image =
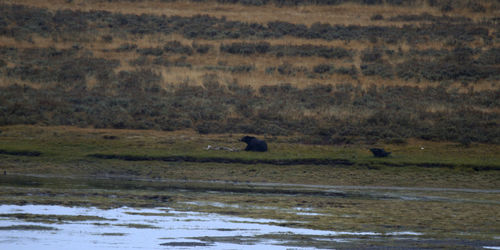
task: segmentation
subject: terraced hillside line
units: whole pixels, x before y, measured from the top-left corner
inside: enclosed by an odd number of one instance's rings
[[[219,17],[223,16],[233,21],[254,22],[266,23],[270,21],[281,20],[294,23],[298,22],[310,25],[316,22],[331,23],[337,23],[347,25],[371,25],[375,24],[381,26],[395,25],[391,17],[411,15],[417,16],[424,15],[438,16],[443,14],[440,5],[432,6],[425,4],[398,5],[394,4],[360,4],[361,1],[326,1],[334,4],[321,4],[322,1],[292,1],[300,5],[286,4],[278,6],[275,1],[254,1],[262,4],[251,4],[251,1],[244,1],[250,4],[232,4],[238,1],[194,1],[152,1],[148,0],[140,1],[121,1],[117,4],[112,1],[72,1],[56,0],[44,1],[22,0],[6,0],[5,3],[18,4],[50,9],[54,11],[62,9],[81,10],[79,11],[98,10],[140,15],[145,14],[190,16],[198,14],[209,14]],[[480,21],[485,17],[494,17],[499,8],[494,4],[487,4],[483,3],[484,11],[476,12],[471,9],[463,8],[451,10],[445,14],[453,17],[466,15],[476,21]],[[412,20],[399,20],[398,25],[403,25]],[[376,14],[387,18],[373,18]],[[284,3],[287,1],[279,1]]]
[[[371,41],[375,38],[390,43],[405,41],[411,41],[412,43],[425,42],[429,40],[439,40],[454,39],[465,42],[480,39],[489,39],[489,31],[487,25],[464,23],[441,23],[423,24],[419,26],[412,25],[403,27],[389,26],[371,26],[332,24],[318,22],[310,25],[291,23],[283,21],[273,21],[262,24],[251,22],[230,21],[223,17],[218,17],[211,15],[175,16],[155,15],[139,15],[116,13],[112,13],[105,11],[78,11],[66,10],[54,12],[43,9],[24,6],[2,4],[0,8],[0,12],[6,12],[6,23],[13,23],[2,32],[7,34],[18,35],[19,31],[43,35],[54,33],[73,34],[78,37],[95,34],[95,31],[103,31],[113,35],[122,35],[126,34],[143,35],[158,33],[169,34],[177,33],[191,39],[231,39],[282,38],[287,36],[310,39],[339,40],[347,41],[356,40],[362,40]],[[27,15],[36,17],[27,24],[21,21],[19,15]]]
[[[128,161],[156,161],[179,162],[213,163],[259,164],[282,165],[353,165],[354,163],[345,159],[301,159],[249,159],[233,158],[211,157],[203,157],[181,156],[139,156],[127,155],[105,154],[92,154],[88,156],[101,159],[116,159]]]
[[[429,162],[417,163],[400,163],[382,162],[377,163],[385,166],[398,167],[415,166],[419,167],[430,168],[449,168],[451,169],[459,167],[470,168],[476,171],[483,171],[496,170],[496,171],[500,170],[500,166],[488,165],[480,165],[462,164],[458,164],[436,163]],[[369,166],[369,164],[361,164],[364,165]]]
[[[356,163],[346,159],[327,159],[315,158],[293,159],[248,159],[234,158],[212,157],[175,156],[147,156],[129,155],[107,154],[91,154],[89,157],[101,159],[115,159],[127,161],[154,161],[177,162],[210,163],[241,164],[250,164],[291,165],[341,165],[350,166]],[[470,168],[476,171],[500,171],[500,166],[488,165],[455,164],[429,162],[417,163],[402,163],[380,162],[375,163],[364,163],[359,165],[371,168],[373,164],[395,167],[406,167],[413,166],[427,168],[449,168],[451,169],[460,167],[465,168]]]

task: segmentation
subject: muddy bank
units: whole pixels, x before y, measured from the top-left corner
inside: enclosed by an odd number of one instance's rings
[[[205,181],[137,178],[101,178],[97,177],[89,178],[42,177],[13,175],[0,177],[0,187],[5,188],[19,187],[24,189],[13,189],[9,191],[4,191],[4,199],[0,199],[0,203],[3,202],[22,205],[30,202],[25,199],[21,201],[9,201],[8,196],[12,195],[16,197],[23,196],[29,197],[38,204],[48,204],[86,206],[90,205],[102,207],[118,207],[122,206],[141,207],[154,207],[166,203],[172,202],[176,199],[169,194],[156,192],[170,192],[174,194],[182,193],[199,194],[214,193],[230,195],[251,195],[270,196],[277,195],[281,197],[308,197],[346,199],[379,200],[424,201],[474,203],[479,204],[500,204],[496,201],[480,199],[448,197],[442,192],[490,194],[499,194],[500,190],[461,189],[451,188],[421,188],[399,187],[363,186],[342,186],[275,183],[241,182]],[[139,190],[148,190],[148,193],[132,193]],[[417,194],[413,192],[432,192],[435,194]],[[25,189],[30,187],[35,189]]]
[[[80,190],[96,189],[111,190],[140,190],[163,191],[214,192],[227,193],[254,194],[266,195],[313,196],[323,197],[358,198],[373,198],[388,199],[392,197],[384,195],[365,194],[360,192],[352,192],[299,187],[272,185],[267,186],[256,183],[221,182],[211,181],[207,182],[197,181],[175,180],[136,179],[132,178],[98,178],[100,177],[86,178],[44,177],[16,175],[0,177],[0,187],[14,187],[53,188],[56,184],[59,191],[54,190],[34,191],[29,191],[29,196],[34,196],[55,197],[64,195],[91,197],[98,197],[109,198],[107,193],[103,194],[96,192],[78,192],[73,189],[76,184]],[[122,194],[118,196],[114,194],[114,198],[130,199],[147,201],[156,204],[156,202],[167,202],[171,200],[170,197],[162,195],[148,195],[134,196]],[[18,195],[28,195],[28,194],[18,191]]]
[[[245,248],[261,244],[281,247],[342,248],[357,249],[378,244],[383,248],[410,246],[418,249],[432,246],[439,249],[441,242],[452,244],[459,248],[473,244],[477,246],[498,246],[497,233],[498,224],[491,221],[498,209],[498,189],[492,190],[364,186],[339,186],[284,183],[271,183],[168,179],[147,178],[71,177],[42,177],[13,175],[0,176],[0,204],[25,205],[3,213],[2,221],[9,221],[0,226],[13,237],[25,242],[27,230],[22,230],[23,226],[52,226],[58,229],[56,235],[51,230],[49,236],[67,235],[64,226],[79,225],[78,232],[84,227],[99,228],[99,231],[88,233],[93,240],[103,239],[105,243],[126,236],[128,241],[138,231],[150,233],[159,232],[158,236],[144,243],[147,249],[155,249],[191,247],[186,242],[205,244],[202,248],[222,249],[224,244],[235,244],[228,248]],[[208,234],[192,235],[200,230],[188,229],[189,237],[178,237],[172,236],[179,228],[168,231],[177,221],[175,210],[187,215],[197,212],[205,219],[211,214],[224,218],[221,222],[233,222],[237,216],[244,225],[225,224],[214,226],[214,219],[210,218],[208,222]],[[32,212],[22,209],[34,206],[43,205],[61,205],[70,209],[82,206],[82,213],[68,212],[60,214],[55,211],[36,208]],[[287,229],[276,232],[259,231],[247,237],[249,227],[264,227]],[[132,218],[125,221],[114,221],[117,217],[105,211],[117,211],[128,206],[119,218]],[[198,218],[189,217],[186,222],[202,225]],[[318,230],[327,230],[329,234],[323,237]],[[94,207],[101,209],[98,213],[89,213]],[[170,207],[171,209],[157,211],[157,207]],[[312,235],[301,231],[315,229]],[[296,235],[282,234],[293,230]],[[468,228],[467,235],[463,235],[463,228]],[[127,208],[143,208],[138,211]],[[428,239],[437,243],[422,241]],[[44,229],[35,231],[44,233]]]
[[[317,158],[295,159],[249,159],[233,158],[211,157],[176,156],[140,156],[128,155],[106,154],[92,154],[88,157],[103,159],[116,159],[128,161],[156,161],[179,162],[213,163],[221,163],[244,164],[259,164],[282,165],[352,165],[355,163],[345,159],[321,159]]]

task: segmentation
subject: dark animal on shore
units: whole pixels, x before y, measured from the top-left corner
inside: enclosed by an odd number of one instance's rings
[[[390,155],[391,153],[392,152],[388,152],[383,149],[379,148],[370,148],[370,150],[376,158],[377,157],[386,157]]]
[[[245,151],[249,151],[266,152],[268,149],[267,144],[265,141],[257,139],[257,138],[249,136],[242,137],[240,141],[247,143],[247,148],[246,146]]]

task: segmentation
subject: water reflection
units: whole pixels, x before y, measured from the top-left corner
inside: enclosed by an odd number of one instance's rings
[[[330,242],[348,241],[336,238],[343,235],[356,236],[372,236],[380,234],[372,232],[340,232],[278,226],[269,224],[280,222],[276,220],[242,218],[217,214],[193,212],[182,212],[167,208],[142,209],[125,207],[105,210],[92,207],[67,207],[51,205],[0,205],[0,237],[0,249],[57,249],[62,248],[75,250],[100,249],[155,249],[197,247],[202,247],[206,249],[263,249],[287,249],[287,242],[277,238],[261,237],[265,235],[288,235],[309,235],[324,241],[331,237],[338,240]],[[75,215],[86,216],[90,219],[83,220],[69,219]],[[404,232],[403,234],[415,235],[415,232]],[[45,220],[32,220],[38,216]],[[56,230],[46,230],[47,226]],[[71,216],[67,220],[62,216]],[[299,249],[308,249],[303,247]]]

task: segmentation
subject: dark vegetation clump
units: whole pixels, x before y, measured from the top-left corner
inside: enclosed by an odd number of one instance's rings
[[[352,58],[352,52],[343,48],[335,47],[320,46],[308,45],[271,45],[266,42],[261,42],[259,43],[234,43],[226,45],[222,44],[220,47],[220,51],[232,54],[248,55],[259,54],[269,54],[274,55],[279,57],[286,56],[294,56],[309,57],[313,56],[327,58]]]
[[[240,64],[242,65],[237,65],[231,66],[225,65],[205,66],[204,68],[208,70],[217,71],[222,71],[234,73],[248,73],[256,69],[254,65],[250,65]]]
[[[34,151],[16,150],[6,150],[0,149],[0,154],[12,155],[21,156],[40,156],[42,153],[38,151]]]
[[[379,14],[376,14],[374,15],[369,19],[375,21],[379,20],[383,20],[384,19],[383,15]]]
[[[409,59],[395,66],[395,70],[398,77],[405,80],[414,79],[424,79],[432,81],[457,80],[472,82],[482,79],[487,79],[498,80],[500,76],[498,64],[500,56],[499,50],[494,48],[483,51],[466,47],[458,47],[450,51],[446,50],[436,51],[438,50],[419,51],[421,52],[414,51],[409,55]]]
[[[454,17],[445,15],[443,16],[436,16],[426,13],[418,15],[400,15],[389,18],[390,21],[395,21],[416,22],[420,22],[424,21],[433,22],[444,22],[463,23],[469,23],[473,21],[469,18],[465,17]]]
[[[392,78],[393,76],[393,69],[391,65],[390,64],[380,63],[371,63],[369,64],[365,64],[361,65],[361,72],[366,76],[372,76],[376,75],[380,76],[384,78]]]
[[[366,5],[381,5],[404,6],[413,6],[419,3],[426,3],[434,7],[447,11],[452,10],[453,6],[460,7],[466,7],[476,12],[485,12],[485,7],[475,1],[465,0],[456,0],[452,1],[448,0],[216,0],[217,2],[227,4],[239,4],[257,6],[261,6],[270,4],[281,7],[286,6],[316,5],[337,5],[345,3],[354,3]],[[201,1],[199,0],[191,0],[194,1]]]

